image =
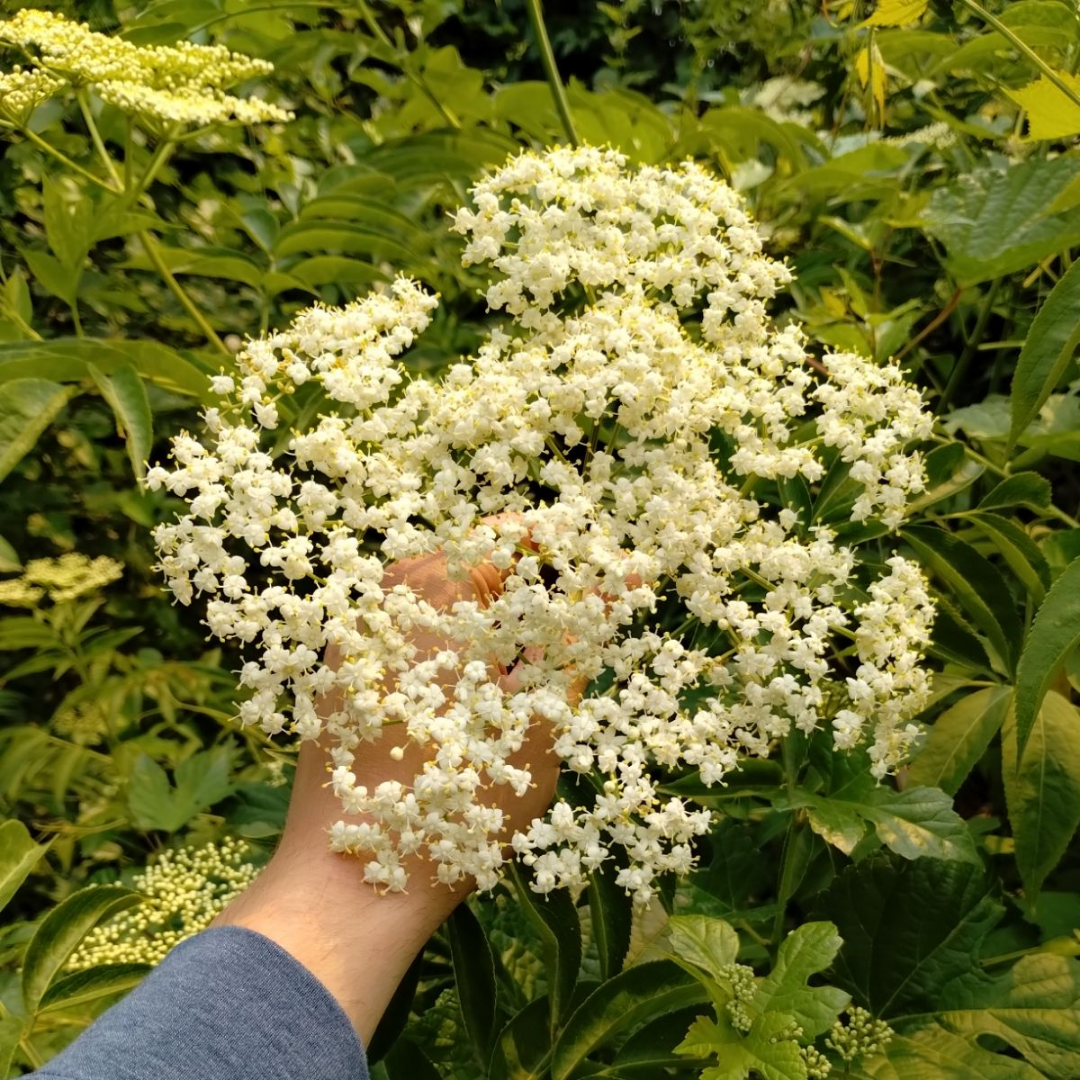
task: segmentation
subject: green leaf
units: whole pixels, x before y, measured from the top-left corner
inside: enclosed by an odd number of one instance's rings
[[[28,1013],[33,1014],[58,973],[85,936],[100,922],[142,901],[140,894],[122,886],[111,884],[85,888],[71,895],[47,914],[35,932],[26,950],[21,978],[22,996]]]
[[[0,1076],[6,1077],[10,1074],[12,1061],[15,1051],[22,1036],[25,1023],[24,1018],[14,1015],[5,1015],[0,1020]]]
[[[946,265],[961,286],[969,286],[1018,271],[1080,242],[1080,216],[1049,212],[1052,202],[1080,173],[1080,159],[1063,156],[1050,160],[1032,158],[1004,169],[982,167],[935,191],[924,214],[926,230],[947,247]]]
[[[995,510],[1020,505],[1036,510],[1046,509],[1052,502],[1052,491],[1050,483],[1038,473],[1030,472],[1020,472],[1006,477],[983,498],[978,505],[978,509],[984,511]]]
[[[573,903],[565,891],[561,890],[542,896],[532,891],[518,867],[512,865],[509,875],[515,886],[515,894],[523,912],[540,935],[544,955],[553,1025],[557,1025],[569,1009],[581,964],[582,948],[579,918]]]
[[[151,965],[139,963],[116,963],[102,965],[70,974],[56,980],[42,997],[38,1011],[39,1014],[83,1005],[101,998],[126,991],[138,984],[152,968]]]
[[[783,1014],[773,1013],[755,1018],[749,1032],[744,1035],[735,1029],[726,1015],[722,1013],[718,1022],[705,1016],[697,1017],[687,1036],[678,1049],[680,1053],[696,1057],[716,1056],[719,1062],[700,1072],[701,1080],[745,1080],[752,1075],[767,1080],[806,1080],[806,1069],[797,1042],[783,1036],[789,1028],[791,1018]]]
[[[552,1080],[567,1080],[592,1052],[610,1043],[618,1034],[647,1020],[691,1005],[707,1002],[707,995],[699,981],[669,961],[657,961],[633,966],[604,983],[587,998],[569,1018],[553,1048],[551,1071]]]
[[[978,862],[979,858],[968,827],[952,808],[952,797],[934,787],[911,787],[901,792],[884,785],[876,785],[868,775],[861,775],[829,796],[803,792],[778,800],[775,805],[788,808],[805,807],[810,809],[812,829],[849,855],[862,836],[861,820],[872,824],[880,840],[891,850],[907,859],[930,858]]]
[[[1044,697],[1058,668],[1080,641],[1080,559],[1076,559],[1056,580],[1040,606],[1024,647],[1017,670],[1015,707],[1018,750],[1022,756]]]
[[[448,922],[448,933],[458,999],[465,1025],[481,1068],[485,1067],[489,1059],[496,1034],[496,1003],[497,991],[493,958],[489,943],[476,917],[466,904],[461,904]]]
[[[843,942],[831,922],[809,922],[800,926],[787,936],[780,947],[772,971],[760,984],[750,1008],[755,1014],[780,1013],[793,1017],[808,1039],[815,1038],[829,1029],[851,998],[844,991],[830,986],[807,986],[807,980],[831,966]]]
[[[0,911],[4,908],[24,882],[47,849],[46,846],[35,844],[23,823],[14,819],[0,823]]]
[[[592,933],[598,949],[601,979],[606,980],[621,970],[629,947],[632,918],[632,902],[623,889],[615,884],[615,871],[609,866],[593,872],[589,876],[588,899],[590,907]]]
[[[1029,330],[1016,365],[1010,397],[1011,419],[1009,438],[1010,448],[1036,417],[1070,365],[1080,343],[1080,265],[1074,263],[1053,288],[1039,310]]]
[[[973,548],[945,530],[929,526],[909,526],[901,534],[914,550],[920,561],[950,586],[975,624],[987,637],[1007,672],[1011,673],[1014,669],[1024,631],[1011,595],[998,570]]]
[[[1011,702],[1012,690],[1005,687],[987,687],[971,693],[938,717],[930,728],[925,744],[908,768],[908,780],[911,784],[937,787],[951,795],[955,794],[972,769],[983,755],[1003,723]]]
[[[1049,566],[1034,540],[1016,523],[997,514],[972,513],[968,520],[988,536],[1004,559],[1036,604],[1040,604],[1044,599],[1045,591],[1050,585],[1051,578]]]
[[[926,859],[902,861],[878,852],[843,870],[820,900],[818,914],[834,921],[843,943],[832,972],[833,981],[853,994],[857,1002],[882,1019],[934,1011],[939,1005],[942,986],[953,983],[958,994],[985,981],[978,959],[984,939],[1003,916],[1003,908],[991,895],[981,865]]]
[[[740,942],[736,932],[724,919],[700,915],[680,915],[671,917],[668,923],[671,948],[679,958],[704,970],[715,980],[721,980],[727,977],[723,971],[734,963],[739,952]]]
[[[989,1051],[935,1024],[931,1024],[908,1035],[895,1035],[884,1053],[860,1064],[851,1075],[853,1080],[1040,1080],[1040,1074],[1021,1061]]]
[[[440,1073],[433,1063],[411,1039],[404,1038],[397,1041],[383,1060],[388,1080],[440,1080]]]
[[[134,764],[129,779],[127,801],[133,824],[142,830],[159,829],[175,833],[197,814],[228,796],[233,789],[228,780],[234,752],[225,746],[194,754],[175,769],[175,786],[171,785],[164,769],[146,754],[141,754]]]
[[[488,1072],[488,1080],[537,1080],[546,1076],[552,1048],[548,998],[544,996],[532,1001],[516,1014],[503,1028],[496,1043]]]
[[[1044,1076],[1065,1079],[1080,1076],[1080,965],[1073,959],[1046,953],[1023,956],[1006,974],[966,998],[958,1008],[949,1007],[939,1015],[939,1022],[974,1046],[981,1039],[1000,1040],[1020,1054]]]
[[[62,386],[58,383],[36,378],[19,378],[6,383],[0,396],[0,482],[4,479],[36,444],[39,438],[72,398],[80,392],[78,387]]]
[[[1080,132],[1080,106],[1053,81],[1043,74],[1037,79],[1022,87],[1006,89],[1006,93],[1027,113],[1028,127],[1028,137],[1033,140],[1048,140],[1072,137]],[[1080,78],[1066,71],[1055,71],[1058,79],[1071,89],[1074,95],[1080,93]]]
[[[126,366],[119,369],[111,376],[107,376],[92,364],[87,364],[88,373],[113,411],[119,432],[125,439],[125,446],[135,474],[138,479],[143,478],[152,443],[152,415],[145,385],[133,366]]]
[[[4,538],[0,535],[0,572],[9,573],[20,571],[22,568],[22,564],[14,547]]]
[[[88,364],[92,364],[108,376],[124,367],[132,366],[145,378],[167,390],[206,400],[210,397],[209,381],[206,375],[174,350],[152,341],[81,338],[58,338],[40,342],[35,341],[0,343],[0,384],[15,379],[42,376],[60,382],[74,382],[89,379]]]
[[[1066,851],[1080,821],[1080,712],[1060,694],[1050,691],[1044,698],[1018,764],[1015,724],[1007,719],[1003,739],[1003,777],[1017,865],[1029,901],[1033,903],[1047,875],[1058,863]]]
[[[629,1078],[638,1076],[657,1077],[660,1069],[686,1069],[694,1064],[683,1054],[677,1054],[676,1047],[685,1040],[688,1030],[697,1018],[698,1009],[693,1008],[666,1015],[646,1024],[628,1038],[620,1047],[610,1067],[589,1075],[596,1078],[607,1077]],[[698,1068],[704,1067],[708,1062],[702,1060]]]
[[[876,26],[891,27],[906,26],[919,20],[926,11],[929,5],[929,0],[879,0],[871,17],[864,22],[863,26]]]

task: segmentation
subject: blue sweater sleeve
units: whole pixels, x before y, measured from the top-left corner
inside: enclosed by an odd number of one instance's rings
[[[292,956],[260,933],[227,925],[205,931],[179,944],[135,990],[108,1010],[57,1056],[31,1076],[37,1080],[370,1080],[363,1049],[346,1015],[321,982]]]

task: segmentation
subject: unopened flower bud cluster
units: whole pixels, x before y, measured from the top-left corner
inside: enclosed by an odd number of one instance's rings
[[[223,908],[253,881],[259,870],[250,862],[247,848],[240,842],[227,838],[220,843],[163,851],[155,862],[134,878],[133,886],[146,897],[139,905],[124,911],[89,933],[67,965],[72,970],[90,969],[102,964],[123,963],[158,964],[178,942],[206,928]]]
[[[41,558],[28,561],[21,576],[0,581],[0,606],[36,608],[46,599],[58,604],[73,600],[101,589],[119,579],[123,573],[123,564],[106,556],[92,557],[72,551],[57,558]]]
[[[465,262],[491,265],[488,305],[507,316],[477,351],[434,380],[410,377],[399,358],[428,324],[438,300],[407,279],[342,309],[310,308],[287,329],[247,344],[237,355],[238,374],[214,379],[221,406],[207,410],[205,432],[175,439],[172,466],[151,468],[147,481],[189,501],[189,513],[155,531],[163,571],[181,603],[205,595],[210,632],[253,649],[240,680],[252,691],[240,717],[274,735],[287,729],[332,746],[332,784],[347,817],[332,829],[332,846],[366,858],[368,880],[388,890],[406,887],[405,856],[423,850],[447,883],[471,874],[487,890],[499,880],[507,837],[541,892],[580,885],[620,847],[628,860],[617,881],[640,902],[649,901],[658,873],[687,871],[710,815],[658,788],[668,770],[698,769],[705,784],[720,784],[745,756],[767,755],[790,732],[830,728],[838,748],[869,743],[876,777],[895,769],[910,747],[929,684],[920,662],[934,612],[919,568],[898,556],[873,569],[830,528],[776,497],[792,486],[813,491],[829,470],[847,472],[853,520],[900,524],[908,496],[923,490],[923,460],[909,445],[929,435],[930,418],[897,367],[842,353],[824,357],[825,377],[814,375],[798,328],[773,324],[765,304],[792,279],[788,268],[764,255],[756,226],[727,184],[696,165],[631,170],[618,152],[587,147],[522,154],[479,183],[454,224],[466,237]],[[496,789],[528,790],[534,775],[521,750],[534,726],[542,725],[567,769],[592,777],[597,795],[580,806],[559,800],[544,818],[526,822],[493,804]],[[443,550],[454,576],[487,560],[503,573],[502,588],[439,609],[426,602],[395,563]],[[361,785],[352,766],[365,741],[427,747],[427,761],[412,781]],[[301,428],[282,430],[295,394],[324,403]],[[416,635],[459,645],[417,651]],[[577,700],[582,682],[601,688]]]
[[[891,1043],[894,1033],[892,1029],[886,1022],[875,1019],[864,1007],[852,1006],[846,1011],[846,1023],[843,1016],[834,1023],[825,1040],[825,1045],[845,1062],[850,1063],[858,1059],[883,1053]]]
[[[219,45],[198,45],[184,41],[174,45],[139,46],[118,37],[91,31],[86,24],[75,23],[52,11],[24,8],[0,24],[0,43],[22,47],[40,67],[23,71],[19,68],[0,79],[0,109],[16,123],[25,118],[26,111],[67,86],[92,86],[100,97],[126,112],[173,124],[207,125],[235,120],[245,123],[292,119],[289,111],[257,98],[241,99],[225,93],[225,88],[273,70],[269,62],[236,54]]]

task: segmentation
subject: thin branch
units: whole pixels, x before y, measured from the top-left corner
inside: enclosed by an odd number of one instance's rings
[[[573,120],[565,88],[560,77],[543,16],[541,0],[527,0],[527,8],[530,24],[537,42],[546,76],[568,141],[573,146],[579,145],[580,141]]]

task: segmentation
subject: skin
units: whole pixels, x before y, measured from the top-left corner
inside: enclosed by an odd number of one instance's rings
[[[364,859],[330,852],[326,837],[331,824],[344,818],[338,800],[327,786],[330,761],[325,746],[311,741],[301,748],[285,829],[276,852],[258,879],[220,914],[214,925],[240,925],[269,937],[310,970],[336,998],[366,1045],[402,977],[425,943],[475,885],[466,881],[452,888],[438,883],[422,853],[412,857],[408,891],[381,895],[363,879]],[[463,598],[486,603],[501,590],[502,577],[490,563],[474,568],[465,581],[450,581],[441,552],[389,566],[385,584],[405,582],[435,607],[444,608]],[[532,767],[533,788],[519,798],[505,785],[494,790],[488,801],[503,808],[518,823],[544,815],[554,794],[559,762],[550,749],[550,732],[537,722],[513,763]],[[377,743],[362,743],[353,768],[359,782],[370,789],[388,778],[409,782],[420,772],[426,756],[426,747],[408,744],[400,761],[392,758],[389,751],[400,742],[391,731]],[[423,633],[412,639],[421,654],[454,645]],[[515,689],[515,672],[498,671],[499,682],[507,691]],[[339,706],[331,697],[320,705],[323,715]],[[326,660],[335,667],[340,658],[330,653]],[[574,687],[575,698],[583,688]]]

